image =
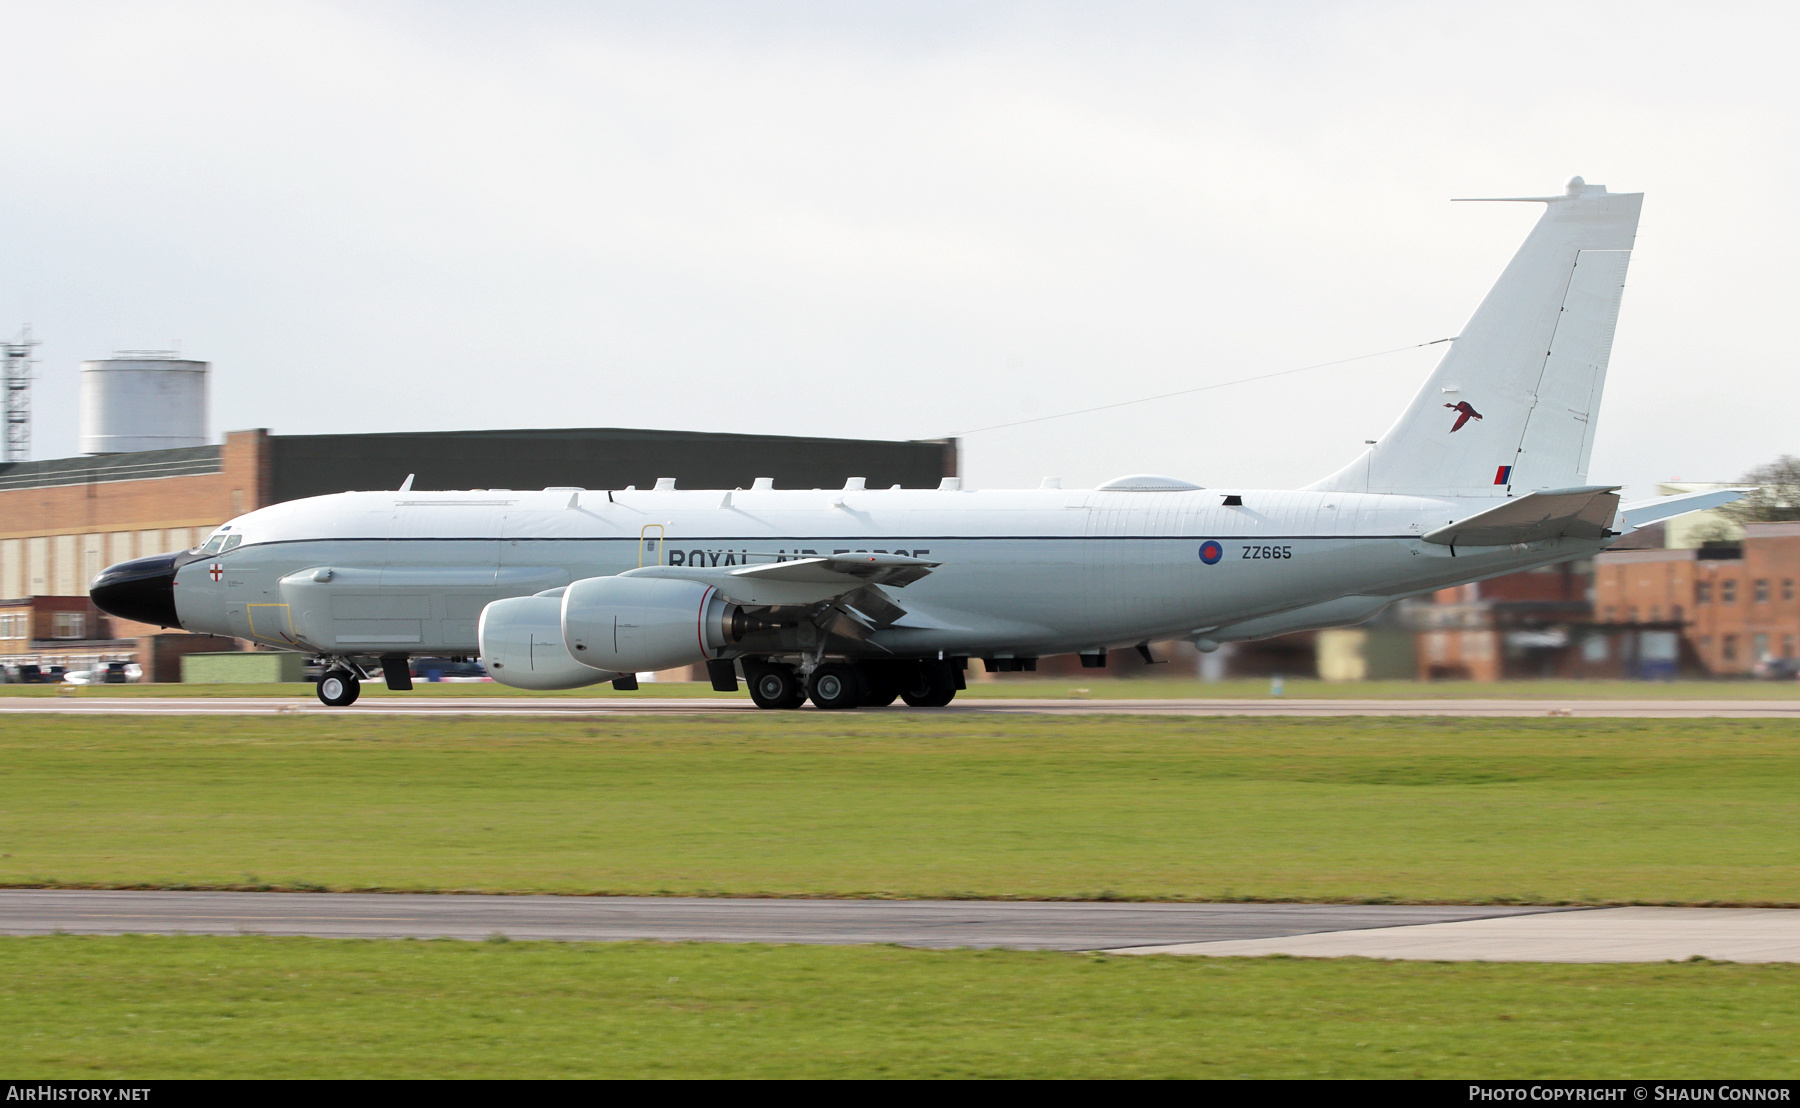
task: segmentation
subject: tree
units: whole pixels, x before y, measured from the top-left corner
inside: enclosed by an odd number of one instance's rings
[[[1755,490],[1717,510],[1720,514],[1740,524],[1749,523],[1800,520],[1800,458],[1784,454],[1773,462],[1753,469],[1743,476],[1742,484],[1758,486]]]

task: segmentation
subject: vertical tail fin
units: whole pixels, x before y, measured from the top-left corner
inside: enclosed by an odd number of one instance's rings
[[[1643,194],[1611,194],[1576,177],[1562,196],[1518,198],[1546,203],[1547,210],[1417,396],[1388,433],[1352,464],[1308,488],[1320,490],[1413,493],[1470,497],[1503,497],[1532,491],[1585,485],[1594,427]]]

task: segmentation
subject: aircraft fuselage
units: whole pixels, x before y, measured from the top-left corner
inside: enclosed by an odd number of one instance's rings
[[[906,614],[860,639],[832,642],[827,653],[849,657],[920,657],[938,654],[1032,657],[1185,636],[1229,641],[1292,629],[1358,622],[1395,598],[1597,552],[1607,540],[1556,539],[1520,545],[1458,549],[1422,540],[1421,535],[1489,505],[1416,496],[1296,491],[1237,491],[1242,505],[1226,507],[1224,490],[1156,492],[1043,489],[983,491],[885,490],[361,492],[277,504],[232,521],[242,543],[223,553],[190,553],[174,573],[173,604],[181,626],[324,655],[475,654],[479,613],[489,603],[653,565],[720,569],[816,554],[873,551],[939,563],[928,576],[886,593]],[[821,650],[809,627],[797,627],[787,639],[760,643],[765,652]]]

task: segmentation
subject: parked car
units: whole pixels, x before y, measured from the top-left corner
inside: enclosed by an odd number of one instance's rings
[[[130,683],[139,679],[142,675],[142,669],[137,664],[120,661],[115,661],[102,664],[91,669],[66,672],[61,678],[64,683],[77,685]]]
[[[420,657],[410,659],[410,672],[413,678],[429,681],[456,680],[478,680],[487,678],[487,671],[479,662],[468,660],[459,660],[437,657]]]
[[[1756,677],[1769,680],[1794,680],[1800,677],[1800,659],[1767,657],[1756,663],[1752,670]]]

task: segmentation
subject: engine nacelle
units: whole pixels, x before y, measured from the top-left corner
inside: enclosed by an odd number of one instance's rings
[[[527,596],[497,600],[483,607],[478,632],[482,661],[495,681],[517,688],[544,690],[578,688],[612,679],[620,674],[586,666],[571,655],[564,642],[561,619],[562,600],[554,596]]]
[[[712,586],[681,579],[611,576],[584,579],[568,586],[562,601],[561,628],[566,651],[580,662],[596,668],[624,672],[659,670],[693,664],[717,657],[717,650],[738,640],[756,621],[748,619],[738,605],[723,600]]]

